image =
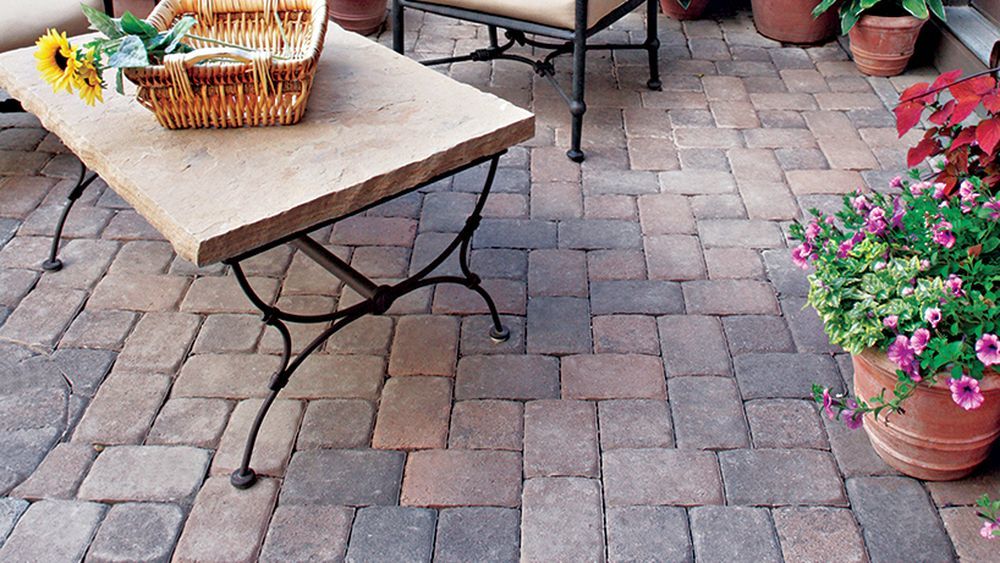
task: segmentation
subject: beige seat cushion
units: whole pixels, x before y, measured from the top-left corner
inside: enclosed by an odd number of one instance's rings
[[[80,2],[76,0],[0,0],[0,11],[4,14],[0,19],[0,52],[31,45],[49,28],[54,28],[71,36],[86,32],[89,25],[81,10]],[[103,9],[102,0],[86,0],[87,4],[99,9]]]
[[[466,9],[571,30],[575,28],[575,0],[425,0],[431,3]],[[589,0],[588,11],[588,29],[616,8],[625,3],[626,0]]]

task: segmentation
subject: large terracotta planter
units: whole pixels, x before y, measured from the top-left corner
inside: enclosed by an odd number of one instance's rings
[[[829,39],[835,35],[839,26],[839,20],[836,9],[830,9],[818,18],[813,18],[812,13],[815,2],[805,2],[801,0],[752,0],[753,19],[759,33],[769,38],[786,43],[807,44],[818,43]]]
[[[911,397],[904,402],[905,413],[876,419],[870,414],[865,416],[864,427],[875,450],[886,463],[907,475],[924,480],[939,481],[960,479],[971,473],[986,459],[993,444],[1000,435],[1000,376],[989,374],[979,383],[986,400],[978,410],[966,411],[954,403],[947,385],[947,376],[942,375],[934,386],[920,385]],[[865,399],[876,396],[885,389],[889,397],[897,381],[896,367],[884,354],[869,350],[853,358],[855,394]]]
[[[921,29],[927,20],[923,20],[910,16],[889,17],[869,15],[864,15],[849,32],[850,46],[856,65],[861,72],[873,76],[894,76],[903,73],[914,52],[917,39]]]
[[[386,0],[328,0],[328,10],[330,18],[346,30],[366,35],[374,33],[381,29],[386,19],[387,13],[387,7]]]
[[[676,20],[690,20],[699,19],[707,9],[711,0],[692,0],[687,10],[683,9],[676,0],[659,0],[661,8],[664,14]]]

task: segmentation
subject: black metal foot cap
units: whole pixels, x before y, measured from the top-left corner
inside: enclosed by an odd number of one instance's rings
[[[489,334],[491,339],[496,343],[500,343],[505,342],[510,339],[510,330],[506,327],[502,327],[501,330],[497,330],[496,327],[492,327]]]
[[[576,149],[570,149],[566,153],[569,159],[575,162],[582,162],[585,160],[585,156],[582,150]]]
[[[58,259],[54,259],[52,260],[47,260],[43,262],[42,267],[45,271],[55,272],[61,270],[64,264]]]
[[[662,82],[658,79],[650,79],[647,83],[648,89],[655,91],[662,91]]]
[[[242,490],[250,488],[256,482],[257,478],[256,473],[251,469],[247,469],[245,473],[240,469],[236,469],[231,475],[230,479],[231,485],[235,488]]]

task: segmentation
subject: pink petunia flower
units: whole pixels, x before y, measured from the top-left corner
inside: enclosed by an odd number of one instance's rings
[[[849,239],[841,243],[838,248],[837,257],[841,259],[844,259],[848,257],[850,252],[854,246],[854,242]]]
[[[831,396],[830,389],[826,388],[823,392],[823,400],[822,407],[824,411],[830,420],[836,420],[836,414],[833,409],[833,397]]]
[[[818,223],[814,221],[809,224],[806,228],[804,234],[806,241],[810,243],[814,243],[816,238],[821,232],[821,228]]]
[[[866,219],[865,228],[868,232],[876,236],[882,235],[886,230],[888,226],[886,219],[886,213],[884,209],[880,207],[874,207],[869,213]]]
[[[910,188],[910,193],[915,196],[920,196],[926,189],[930,187],[930,182],[919,182],[914,184]]]
[[[1000,339],[994,334],[985,333],[977,342],[975,346],[977,357],[985,366],[990,366],[1000,364]]]
[[[993,199],[985,204],[983,206],[991,211],[990,219],[995,221],[1000,219],[1000,200]]]
[[[808,269],[810,265],[810,261],[814,248],[808,243],[804,243],[792,250],[792,257],[793,263],[800,268],[804,269]]]
[[[934,199],[943,199],[946,194],[946,190],[947,186],[942,183],[935,183],[933,186],[934,189],[933,196]]]
[[[859,194],[851,200],[852,207],[859,213],[864,213],[871,209],[871,205],[867,198],[863,195]]]
[[[926,310],[924,314],[924,320],[930,324],[935,329],[942,318],[942,314],[940,308],[933,307]]]
[[[848,399],[846,402],[846,407],[842,412],[843,421],[850,430],[854,430],[861,427],[863,424],[863,413],[858,412],[858,404],[852,399]]]
[[[927,347],[931,336],[930,331],[924,328],[916,329],[910,339],[910,344],[913,349],[915,354],[919,356]]]
[[[893,202],[893,214],[890,222],[895,229],[904,229],[903,220],[907,213],[905,205],[900,197],[896,197]]]
[[[955,297],[964,297],[966,294],[963,288],[963,279],[955,274],[950,274],[945,283],[945,284]]]
[[[979,383],[976,379],[972,378],[967,375],[963,375],[960,379],[950,379],[949,384],[953,401],[962,408],[966,410],[974,410],[980,407],[984,403],[984,398],[980,390]]]
[[[903,184],[903,180],[901,176],[896,176],[890,181],[889,186],[892,188],[901,188]]]
[[[956,237],[952,231],[952,223],[945,221],[941,221],[932,227],[934,233],[933,240],[946,248],[950,249],[956,244]]]
[[[984,521],[983,525],[980,530],[980,535],[984,538],[990,540],[994,540],[1000,537],[1000,535],[996,535],[994,532],[1000,530],[1000,523],[993,521]]]
[[[974,202],[979,195],[975,190],[975,186],[970,181],[966,180],[961,183],[959,190],[959,194],[962,201],[966,203]]]
[[[884,326],[893,330],[896,330],[898,326],[898,315],[889,315],[883,319],[883,324]]]

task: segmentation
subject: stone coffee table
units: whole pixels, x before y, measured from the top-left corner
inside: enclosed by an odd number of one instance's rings
[[[42,267],[52,272],[62,267],[57,257],[62,226],[74,201],[98,175],[170,242],[178,255],[200,266],[221,261],[231,266],[238,283],[263,316],[263,322],[279,331],[283,344],[282,365],[270,380],[269,392],[250,431],[240,468],[230,477],[234,487],[247,488],[257,479],[249,464],[259,428],[274,399],[303,361],[337,331],[367,314],[384,314],[396,299],[419,288],[441,283],[461,284],[478,293],[485,301],[494,322],[489,336],[500,342],[508,337],[492,300],[468,265],[469,247],[503,152],[534,135],[534,116],[500,99],[453,80],[331,23],[305,118],[297,126],[214,130],[165,130],[134,99],[109,92],[105,104],[87,108],[76,96],[53,92],[36,71],[32,47],[0,54],[0,85],[40,119],[93,173],[83,169],[55,230],[52,252]],[[489,167],[478,203],[459,234],[439,256],[414,276],[392,285],[377,285],[310,237],[309,233],[442,178],[481,164]],[[282,243],[295,247],[363,297],[360,302],[334,312],[305,315],[282,311],[253,291],[240,263]],[[294,356],[289,323],[333,323]],[[431,275],[432,271],[458,250],[462,276]]]

